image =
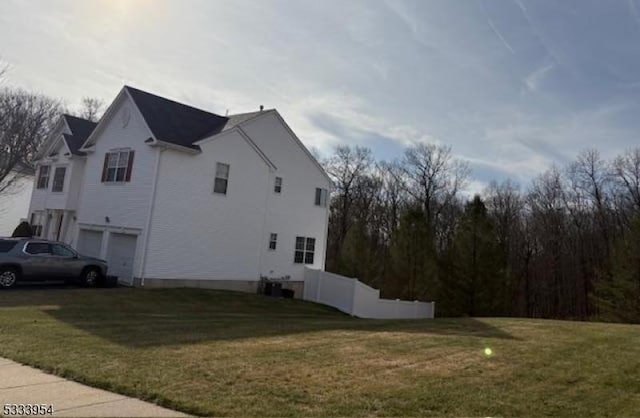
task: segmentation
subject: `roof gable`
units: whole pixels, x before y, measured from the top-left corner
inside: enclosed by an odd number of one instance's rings
[[[214,132],[220,132],[227,122],[228,118],[183,104],[130,87],[124,86],[139,110],[156,140],[196,149],[194,142]]]
[[[71,153],[75,155],[85,155],[80,149],[86,140],[94,130],[97,124],[91,121],[66,114],[63,117],[71,133],[72,134],[63,134],[63,136]]]

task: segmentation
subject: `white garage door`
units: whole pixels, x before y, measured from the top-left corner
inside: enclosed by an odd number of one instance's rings
[[[120,281],[131,283],[133,276],[133,267],[136,249],[137,239],[137,235],[114,233],[110,235],[107,259],[108,265],[110,275],[117,276]]]
[[[79,233],[78,243],[77,248],[79,253],[89,256],[99,258],[101,252],[103,232],[97,231],[87,230],[81,229]]]

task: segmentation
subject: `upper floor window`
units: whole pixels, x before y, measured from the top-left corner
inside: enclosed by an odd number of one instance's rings
[[[44,166],[40,166],[37,184],[37,189],[47,189],[48,187],[49,178],[50,172],[50,166],[46,165],[42,165]]]
[[[275,233],[270,233],[269,248],[271,250],[276,250],[277,242],[277,234]]]
[[[230,167],[229,164],[217,163],[216,166],[216,171],[214,185],[214,193],[225,194],[226,196],[227,191],[229,175],[229,171]]]
[[[315,238],[305,237],[296,237],[295,249],[294,256],[294,263],[299,264],[303,263],[306,264],[313,264],[314,262],[315,242]]]
[[[282,177],[275,177],[274,190],[274,192],[280,194],[282,190]]]
[[[327,205],[327,189],[320,188],[316,188],[315,191],[315,205],[317,206],[326,207]]]
[[[106,153],[105,156],[102,175],[102,182],[129,182],[131,179],[132,165],[133,167],[134,151],[132,150],[126,150],[122,151],[114,151]]]
[[[66,167],[56,167],[55,172],[54,170],[54,175],[52,187],[52,192],[62,192],[64,187],[64,183],[66,171]]]

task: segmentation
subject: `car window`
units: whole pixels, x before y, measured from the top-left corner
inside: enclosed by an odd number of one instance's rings
[[[52,244],[51,246],[53,255],[60,256],[71,257],[75,256],[75,253],[65,246],[64,245],[56,244]]]
[[[0,240],[0,253],[6,253],[10,251],[14,248],[17,243],[17,241],[12,241]]]
[[[28,243],[25,249],[25,252],[35,255],[49,254],[51,253],[50,249],[50,245],[47,243],[43,243],[37,242],[35,243]]]

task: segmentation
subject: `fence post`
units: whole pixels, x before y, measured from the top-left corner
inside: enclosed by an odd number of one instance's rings
[[[359,288],[358,283],[358,279],[354,278],[353,279],[353,293],[352,300],[351,315],[356,317],[355,313],[356,313],[357,293]]]
[[[318,302],[320,301],[321,289],[321,279],[322,281],[321,271],[319,270],[316,271],[317,279],[316,294],[315,301]]]

